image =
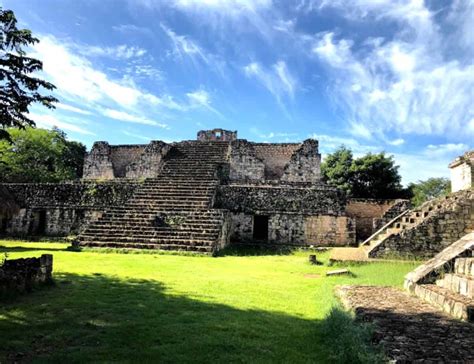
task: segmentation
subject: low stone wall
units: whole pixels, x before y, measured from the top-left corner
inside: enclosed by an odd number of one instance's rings
[[[6,188],[13,197],[20,208],[17,213],[2,224],[0,233],[11,236],[43,235],[48,236],[65,236],[78,233],[83,225],[100,217],[103,211],[110,206],[122,205],[131,197],[140,183],[136,181],[128,181],[115,180],[107,182],[80,181],[67,183],[47,184],[3,184],[2,187]]]
[[[2,266],[0,266],[0,295],[8,295],[18,293],[29,292],[34,287],[38,285],[52,282],[53,256],[49,254],[45,254],[38,258],[29,258],[10,260],[6,260]]]

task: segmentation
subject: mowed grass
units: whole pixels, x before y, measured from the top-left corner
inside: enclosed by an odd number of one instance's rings
[[[0,349],[0,362],[19,361],[48,362],[137,362],[289,363],[330,362],[333,348],[328,347],[322,328],[329,312],[338,303],[333,292],[335,285],[358,284],[402,286],[404,275],[420,263],[374,263],[349,267],[354,276],[326,277],[325,272],[335,267],[309,265],[307,260],[308,252],[298,252],[287,255],[255,255],[208,257],[87,251],[78,252],[66,251],[67,244],[55,243],[31,243],[12,241],[0,241],[0,252],[8,252],[9,259],[36,256],[46,253],[53,253],[55,285],[0,303],[0,331],[2,338]],[[327,253],[318,254],[318,259],[327,260]]]

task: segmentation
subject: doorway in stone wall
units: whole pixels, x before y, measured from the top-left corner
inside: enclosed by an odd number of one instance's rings
[[[32,217],[29,230],[29,234],[32,235],[44,235],[45,231],[46,231],[47,219],[47,214],[45,210],[38,210],[40,211],[36,211],[32,212]]]
[[[256,241],[263,241],[267,242],[268,240],[269,217],[265,215],[256,215],[254,216],[253,225],[253,239]]]

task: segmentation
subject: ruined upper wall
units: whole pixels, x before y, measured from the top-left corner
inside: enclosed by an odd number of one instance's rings
[[[455,159],[449,166],[451,173],[451,191],[456,192],[462,190],[469,189],[474,187],[474,150],[466,152],[463,156],[461,156]]]
[[[230,181],[252,181],[279,180],[283,182],[308,183],[318,183],[321,179],[320,169],[321,157],[318,151],[318,141],[309,139],[301,143],[283,143],[279,144],[261,143],[252,143],[242,139],[231,142],[230,169]]]
[[[156,177],[160,170],[164,156],[165,156],[172,146],[160,141],[152,141],[147,145],[123,145],[111,146],[106,142],[101,142],[95,142],[90,152],[86,157],[84,164],[83,175],[83,179],[103,179],[107,180],[117,178],[131,178]]]
[[[286,166],[289,162],[294,152],[300,147],[301,143],[283,143],[279,144],[269,143],[252,143],[256,157],[263,161],[265,167],[264,169],[265,179],[280,179],[283,175]]]
[[[232,131],[216,128],[218,129],[208,130],[202,130],[198,132],[197,136],[197,140],[200,141],[233,141],[237,139],[237,131]]]

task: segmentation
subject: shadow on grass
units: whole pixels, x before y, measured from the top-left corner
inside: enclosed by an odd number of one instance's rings
[[[7,333],[0,347],[0,362],[148,362],[214,362],[287,362],[291,363],[310,362],[333,362],[331,352],[338,351],[327,343],[333,339],[328,336],[324,328],[333,325],[324,321],[308,320],[280,313],[253,309],[243,310],[216,303],[204,302],[177,295],[167,294],[167,290],[160,282],[145,280],[119,280],[113,277],[98,275],[84,276],[64,274],[57,275],[55,287],[40,290],[11,302],[3,302],[0,307],[0,332]],[[353,346],[354,354],[362,348]],[[339,340],[337,345],[347,345]]]
[[[6,246],[0,245],[0,253],[8,253],[21,252],[25,252],[52,251],[67,251],[68,249],[67,247],[61,248],[57,248],[39,247],[41,248],[36,247],[32,247],[30,248],[22,246]]]
[[[297,249],[292,247],[264,244],[231,244],[231,245],[223,249],[216,253],[216,256],[265,256],[286,255],[290,255]]]

